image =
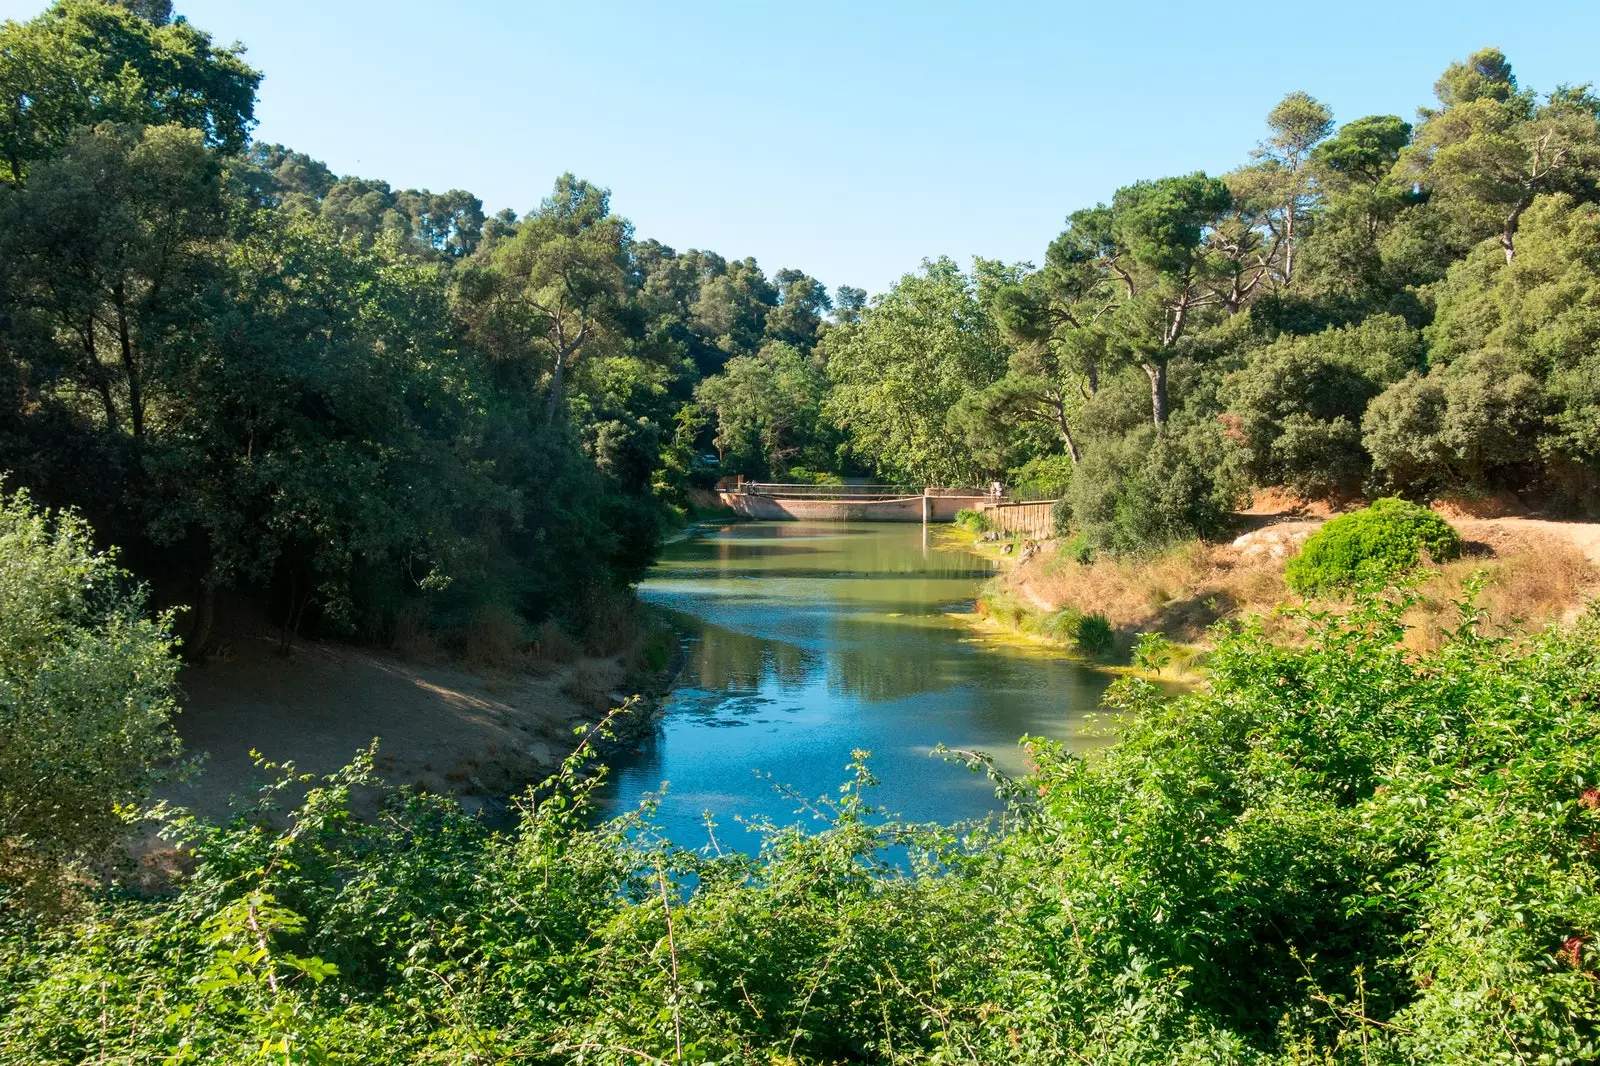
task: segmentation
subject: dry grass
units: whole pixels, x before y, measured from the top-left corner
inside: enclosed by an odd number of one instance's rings
[[[594,713],[605,713],[613,704],[611,689],[615,679],[603,665],[586,659],[579,663],[561,686],[560,691],[582,707]]]
[[[1211,623],[1246,610],[1266,611],[1285,596],[1281,559],[1246,560],[1232,547],[1189,543],[1152,558],[1135,561],[1098,561],[1087,566],[1061,556],[1044,557],[1018,568],[1002,582],[1005,588],[1034,609],[1052,611],[1069,605],[1087,614],[1103,613],[1114,628],[1128,632],[1160,631],[1179,641],[1199,641]]]
[[[546,619],[539,627],[530,648],[530,662],[537,673],[548,674],[560,665],[571,663],[580,657],[582,650],[577,641],[554,619]]]
[[[419,663],[433,663],[438,660],[441,650],[439,640],[430,623],[426,605],[421,603],[406,604],[395,619],[394,634],[391,644],[392,649],[404,659]]]
[[[588,599],[583,620],[582,643],[585,650],[592,656],[607,657],[619,654],[636,642],[640,625],[639,603],[629,594],[606,590],[597,592]]]
[[[465,661],[475,666],[502,670],[511,669],[523,664],[526,645],[519,620],[509,611],[502,607],[486,606],[477,611],[463,635],[462,656]]]
[[[1265,552],[1258,533],[1244,546],[1188,543],[1154,558],[1137,561],[1099,561],[1085,566],[1059,555],[1043,556],[1019,567],[1000,580],[996,603],[1046,613],[1070,606],[1085,613],[1102,613],[1121,633],[1162,632],[1176,641],[1203,643],[1208,628],[1220,619],[1252,615],[1263,617],[1268,633],[1291,639],[1293,627],[1272,613],[1275,606],[1298,600],[1288,592],[1282,574],[1289,551]],[[1486,581],[1477,601],[1490,631],[1535,630],[1574,617],[1600,585],[1600,569],[1569,541],[1537,532],[1518,533],[1469,543],[1469,556],[1441,567],[1418,588],[1420,599],[1405,616],[1412,629],[1406,643],[1419,649],[1435,647],[1460,620],[1455,603],[1462,598],[1466,580],[1480,571]]]
[[[1573,617],[1593,593],[1600,573],[1579,549],[1552,537],[1530,535],[1478,555],[1444,565],[1419,588],[1420,601],[1405,615],[1411,629],[1406,644],[1419,648],[1437,648],[1448,631],[1459,624],[1459,612],[1454,603],[1462,598],[1466,581],[1480,572],[1485,582],[1477,601],[1489,632],[1503,634],[1516,630],[1537,631]]]

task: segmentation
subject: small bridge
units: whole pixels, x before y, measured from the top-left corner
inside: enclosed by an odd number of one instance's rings
[[[960,509],[988,512],[997,529],[1047,537],[1050,501],[1019,504],[977,488],[949,487],[925,487],[883,484],[826,485],[746,482],[739,480],[719,484],[718,495],[722,503],[737,514],[767,520],[919,522],[951,522]]]

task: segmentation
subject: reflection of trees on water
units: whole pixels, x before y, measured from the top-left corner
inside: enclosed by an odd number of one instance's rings
[[[884,653],[882,648],[853,646],[835,650],[827,659],[827,683],[829,692],[869,701],[891,700],[944,687],[946,680],[943,670],[945,664],[932,656],[905,656]]]
[[[692,671],[700,687],[713,690],[755,690],[765,677],[771,677],[784,687],[796,687],[804,683],[812,656],[797,645],[747,634],[709,624],[702,624],[700,640],[690,649],[689,658]]]

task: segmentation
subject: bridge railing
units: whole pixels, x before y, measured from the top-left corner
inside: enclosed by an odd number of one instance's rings
[[[982,489],[883,484],[802,484],[745,482],[738,489],[749,494],[773,497],[829,499],[900,498],[926,495],[936,497],[987,497],[987,493]]]

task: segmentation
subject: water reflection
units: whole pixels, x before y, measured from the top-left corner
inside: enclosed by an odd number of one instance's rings
[[[1106,677],[1073,662],[977,642],[965,621],[950,614],[970,608],[979,581],[993,570],[971,553],[928,550],[920,525],[904,524],[755,523],[731,526],[673,545],[641,588],[641,596],[671,611],[689,637],[686,668],[657,739],[644,752],[619,764],[607,799],[615,808],[628,807],[670,782],[658,816],[671,836],[689,846],[705,842],[700,813],[709,807],[725,827],[735,815],[794,820],[793,803],[777,795],[757,770],[810,795],[834,792],[853,748],[872,749],[881,804],[915,819],[950,821],[983,815],[997,806],[987,781],[927,755],[937,743],[988,750],[1012,773],[1023,770],[1016,742],[1024,734],[1046,735],[1078,744],[1093,743],[1079,732],[1083,715],[1095,708]]]

